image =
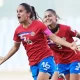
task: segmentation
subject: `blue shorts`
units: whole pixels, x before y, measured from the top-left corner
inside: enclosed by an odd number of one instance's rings
[[[80,62],[71,62],[73,63],[65,64],[58,64],[58,68],[59,72],[65,75],[70,74],[80,74]]]
[[[55,72],[59,72],[58,68],[58,64],[55,63]]]
[[[50,78],[53,74],[56,68],[55,66],[54,57],[50,56],[50,57],[45,58],[42,60],[40,60],[42,61],[37,64],[32,66],[30,66],[30,67],[32,74],[32,75],[34,79],[35,80],[37,80],[38,73],[41,72],[48,73],[50,76]]]

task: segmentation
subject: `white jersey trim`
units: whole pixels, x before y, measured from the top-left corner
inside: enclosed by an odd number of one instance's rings
[[[21,40],[20,42],[14,41],[16,43],[21,43]]]

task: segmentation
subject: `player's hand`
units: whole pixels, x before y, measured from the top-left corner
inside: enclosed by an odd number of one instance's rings
[[[78,50],[78,45],[75,43],[78,41],[75,41],[71,43],[71,47],[70,48],[75,51],[76,55],[77,54],[76,50]]]
[[[43,19],[43,23],[47,26],[50,26],[51,24],[50,20],[47,21],[44,17]]]
[[[0,55],[0,65],[5,61],[4,57],[1,57]]]

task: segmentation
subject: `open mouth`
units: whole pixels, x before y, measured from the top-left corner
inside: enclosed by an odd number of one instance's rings
[[[48,21],[47,22],[47,23],[51,23],[53,21],[50,20]]]
[[[51,20],[47,20],[47,22],[51,22],[53,20],[49,19]]]
[[[19,19],[22,17],[18,16],[18,20]]]

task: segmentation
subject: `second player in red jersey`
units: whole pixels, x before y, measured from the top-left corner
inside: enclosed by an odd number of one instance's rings
[[[76,51],[72,50],[69,48],[56,43],[54,43],[50,40],[52,39],[48,39],[48,43],[50,47],[53,51],[55,51],[54,57],[56,62],[58,65],[58,71],[66,76],[66,80],[79,80],[80,68],[80,53],[77,49]],[[76,31],[71,29],[70,26],[59,24],[57,22],[58,18],[60,18],[56,13],[55,11],[51,9],[47,9],[45,12],[43,22],[44,20],[44,22],[48,27],[51,31],[53,33],[60,37],[64,40],[72,43],[74,41],[73,37],[77,37],[80,38],[80,33],[79,33]],[[54,74],[52,79],[55,80],[53,79],[56,75],[56,78],[58,76],[56,72],[55,75]]]
[[[76,61],[80,61],[80,52],[78,51],[76,51],[77,53],[78,54],[74,53],[76,52],[67,47],[63,46],[59,44],[56,44],[51,41],[51,43],[48,43],[51,49],[55,51],[57,53],[54,54],[55,57],[55,54],[56,54],[57,60],[56,62],[59,63],[70,63]],[[55,34],[60,37],[64,40],[68,41],[69,42],[73,42],[74,41],[72,37],[76,37],[77,36],[77,32],[76,31],[71,29],[69,26],[60,24],[58,24],[56,25],[60,28],[59,29],[58,33]]]

